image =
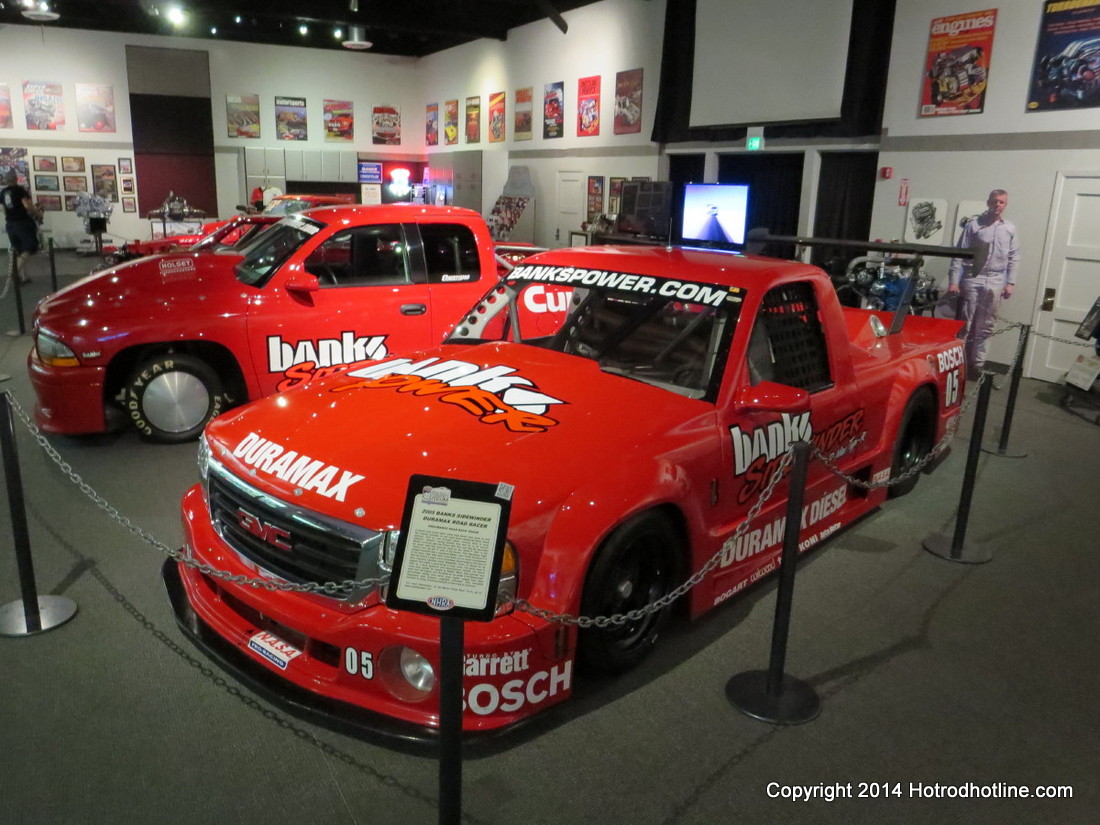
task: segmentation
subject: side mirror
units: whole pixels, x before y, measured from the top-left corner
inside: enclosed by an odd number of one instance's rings
[[[319,290],[320,286],[319,282],[316,276],[306,272],[297,272],[286,281],[285,286],[286,290],[297,297],[309,297],[310,294]]]
[[[809,393],[804,390],[764,380],[754,386],[744,386],[736,393],[735,404],[739,409],[747,411],[763,411],[796,413],[808,411],[810,407]]]

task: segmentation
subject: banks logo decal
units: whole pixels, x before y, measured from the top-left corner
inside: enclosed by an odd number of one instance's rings
[[[810,413],[791,414],[783,413],[780,420],[745,431],[739,426],[732,427],[730,431],[734,453],[734,477],[744,477],[745,482],[738,494],[738,503],[743,504],[761,493],[779,470],[783,457],[794,442],[809,440],[825,453],[831,453],[848,445],[863,433],[864,410],[856,410],[818,433],[814,433]]]
[[[546,415],[553,405],[566,402],[540,392],[533,382],[516,374],[516,369],[502,365],[483,368],[468,362],[431,358],[415,362],[407,358],[393,359],[347,372],[356,382],[332,388],[332,392],[366,389],[389,389],[418,396],[434,396],[440,402],[454,405],[477,418],[484,424],[502,424],[512,432],[543,432],[558,424],[557,420]]]
[[[233,454],[245,464],[288,483],[305,491],[314,490],[320,495],[343,502],[350,487],[362,480],[365,476],[355,474],[319,460],[315,460],[251,432],[233,450]]]
[[[287,373],[293,366],[310,364],[313,370],[383,358],[388,355],[385,335],[359,336],[353,331],[341,331],[339,338],[307,339],[290,342],[284,340],[279,336],[268,336],[266,340],[267,347],[268,371],[274,373]]]

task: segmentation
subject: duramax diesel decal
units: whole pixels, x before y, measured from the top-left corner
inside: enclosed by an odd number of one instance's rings
[[[387,356],[386,335],[359,336],[353,331],[342,331],[339,338],[306,339],[289,342],[276,335],[267,337],[268,371],[272,373],[285,373],[296,365],[310,362],[317,368],[321,368],[383,358]]]
[[[313,490],[322,496],[343,502],[350,487],[365,477],[294,451],[250,431],[233,449],[232,454],[247,465],[306,491]]]
[[[431,357],[417,362],[407,358],[398,358],[350,371],[348,376],[359,380],[331,388],[331,392],[367,389],[389,389],[418,396],[433,396],[442,403],[453,404],[487,424],[502,424],[512,432],[543,432],[559,423],[545,414],[553,405],[566,402],[540,392],[533,382],[516,374],[515,368],[502,365],[483,368],[468,362]]]
[[[584,287],[601,287],[607,289],[673,298],[680,301],[701,303],[712,306],[719,306],[726,301],[741,301],[743,290],[738,287],[730,287],[593,269],[539,265],[523,265],[513,269],[506,279],[509,284],[524,282],[545,282]]]
[[[819,432],[814,432],[809,412],[796,414],[782,413],[780,420],[745,431],[739,426],[730,427],[730,431],[734,455],[734,477],[744,477],[744,484],[738,492],[738,503],[744,504],[762,492],[779,468],[783,457],[795,441],[811,440],[822,452],[831,453],[844,447],[863,433],[864,410],[858,409]]]

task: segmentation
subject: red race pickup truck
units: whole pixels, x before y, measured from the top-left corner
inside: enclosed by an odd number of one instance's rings
[[[195,439],[210,418],[230,406],[286,389],[344,368],[348,364],[438,344],[453,323],[497,279],[498,269],[488,228],[478,213],[460,208],[395,205],[327,207],[296,213],[267,228],[241,250],[187,252],[143,258],[90,276],[43,300],[36,309],[28,368],[37,397],[36,422],[45,432],[61,434],[97,433],[130,423],[143,437],[167,443]]]
[[[893,335],[872,311],[841,308],[828,275],[809,265],[712,251],[637,247],[561,249],[529,257],[475,303],[441,346],[359,365],[289,393],[226,413],[208,425],[199,450],[202,481],[183,500],[186,562],[167,562],[163,573],[181,626],[201,647],[273,695],[365,727],[419,737],[438,724],[439,623],[436,617],[388,609],[383,598],[409,480],[414,474],[497,484],[513,492],[496,618],[465,626],[464,730],[485,732],[510,726],[570,696],[577,663],[592,671],[623,671],[652,649],[671,605],[612,626],[581,629],[530,610],[593,617],[622,614],[648,606],[706,567],[709,571],[678,605],[695,618],[776,568],[784,534],[787,481],[781,481],[756,518],[742,526],[795,440],[812,440],[845,471],[857,480],[880,483],[917,468],[959,413],[964,371],[957,322],[912,316]],[[810,467],[799,542],[805,550],[882,503],[888,492],[847,483],[816,461]],[[259,577],[273,587],[250,587],[228,577]],[[907,492],[919,477],[911,472],[893,492]],[[322,586],[347,582],[345,596]]]

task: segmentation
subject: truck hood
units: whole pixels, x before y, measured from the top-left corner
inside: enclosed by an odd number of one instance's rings
[[[596,476],[607,479],[623,472],[647,472],[665,452],[684,442],[701,423],[713,423],[714,405],[603,371],[590,360],[522,344],[496,343],[473,346],[445,346],[408,357],[368,362],[341,375],[253,403],[219,417],[206,429],[212,455],[233,473],[303,507],[319,510],[375,530],[398,526],[409,477],[414,473],[515,486],[513,521],[551,512],[567,497]],[[319,463],[309,481],[293,469],[303,456]]]

